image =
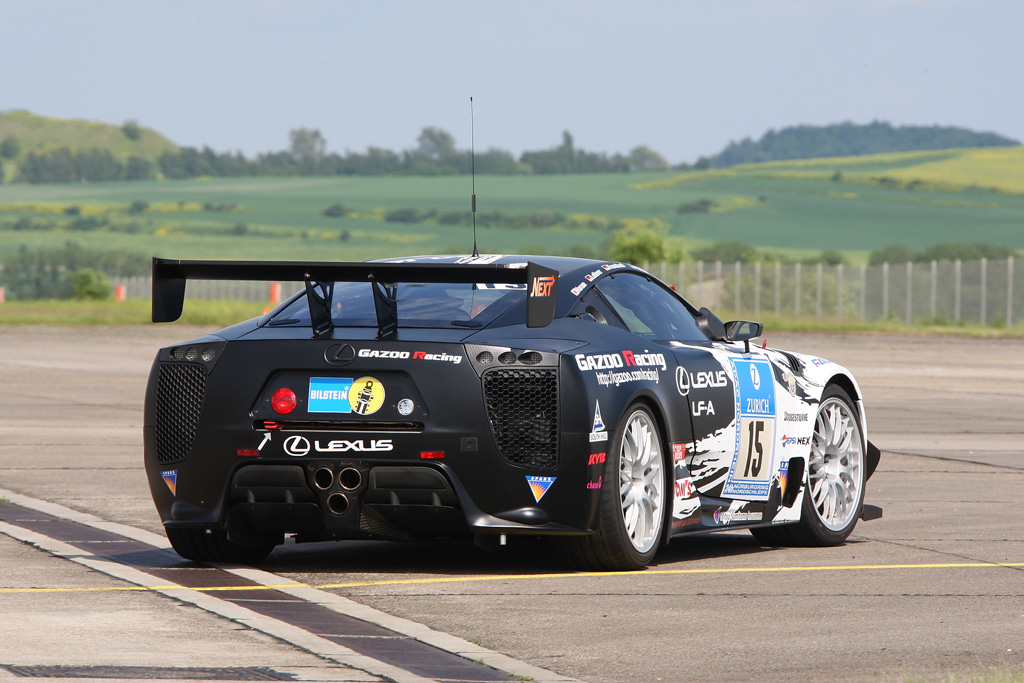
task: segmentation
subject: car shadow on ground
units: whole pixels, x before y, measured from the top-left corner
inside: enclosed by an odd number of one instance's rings
[[[508,546],[492,551],[481,550],[468,539],[452,539],[416,542],[369,541],[350,541],[297,544],[289,540],[258,566],[263,570],[276,573],[345,574],[384,574],[479,575],[575,573],[580,571],[560,551],[554,539],[530,537],[508,537]],[[761,546],[748,532],[701,534],[673,541],[659,551],[650,566],[664,568],[673,564],[772,552],[778,549]]]

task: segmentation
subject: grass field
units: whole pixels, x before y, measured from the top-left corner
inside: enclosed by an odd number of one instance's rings
[[[663,225],[689,249],[719,240],[738,240],[800,258],[828,248],[843,250],[853,262],[863,261],[870,251],[898,242],[920,249],[938,242],[986,242],[1024,250],[1024,148],[990,148],[751,165],[704,172],[559,176],[482,176],[477,178],[478,216],[495,210],[514,217],[555,211],[567,217],[562,224],[544,228],[478,228],[480,252],[502,253],[559,252],[583,248],[599,253],[611,234],[607,222],[634,220]],[[19,249],[61,246],[70,239],[86,247],[127,249],[148,257],[201,258],[354,260],[414,253],[467,252],[473,247],[470,227],[441,225],[435,218],[417,223],[385,222],[384,213],[396,209],[469,211],[470,178],[462,176],[441,177],[327,177],[247,178],[62,185],[0,184],[0,261]],[[350,215],[334,219],[321,212],[335,202],[346,206]],[[138,199],[150,203],[144,212],[131,214],[127,208]]]

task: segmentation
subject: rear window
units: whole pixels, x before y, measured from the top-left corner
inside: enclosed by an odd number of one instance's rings
[[[445,328],[453,326],[483,327],[517,303],[526,301],[526,285],[499,284],[399,283],[397,291],[397,311],[399,327]],[[332,302],[332,321],[336,327],[377,327],[372,285],[367,282],[340,282],[335,284]],[[307,298],[302,295],[268,321],[271,326],[294,325],[308,325],[310,321]]]

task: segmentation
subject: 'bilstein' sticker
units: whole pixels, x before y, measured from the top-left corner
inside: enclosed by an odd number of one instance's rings
[[[385,397],[385,391],[381,382],[373,377],[365,376],[357,379],[316,377],[310,378],[308,405],[308,412],[333,413],[354,413],[368,415],[375,413],[382,407]]]

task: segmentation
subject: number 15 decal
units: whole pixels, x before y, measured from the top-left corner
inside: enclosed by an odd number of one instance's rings
[[[744,433],[741,439],[740,460],[738,470],[735,474],[742,479],[767,480],[770,474],[770,468],[765,456],[769,455],[772,436],[773,421],[768,421],[757,419],[745,419],[744,424]]]

